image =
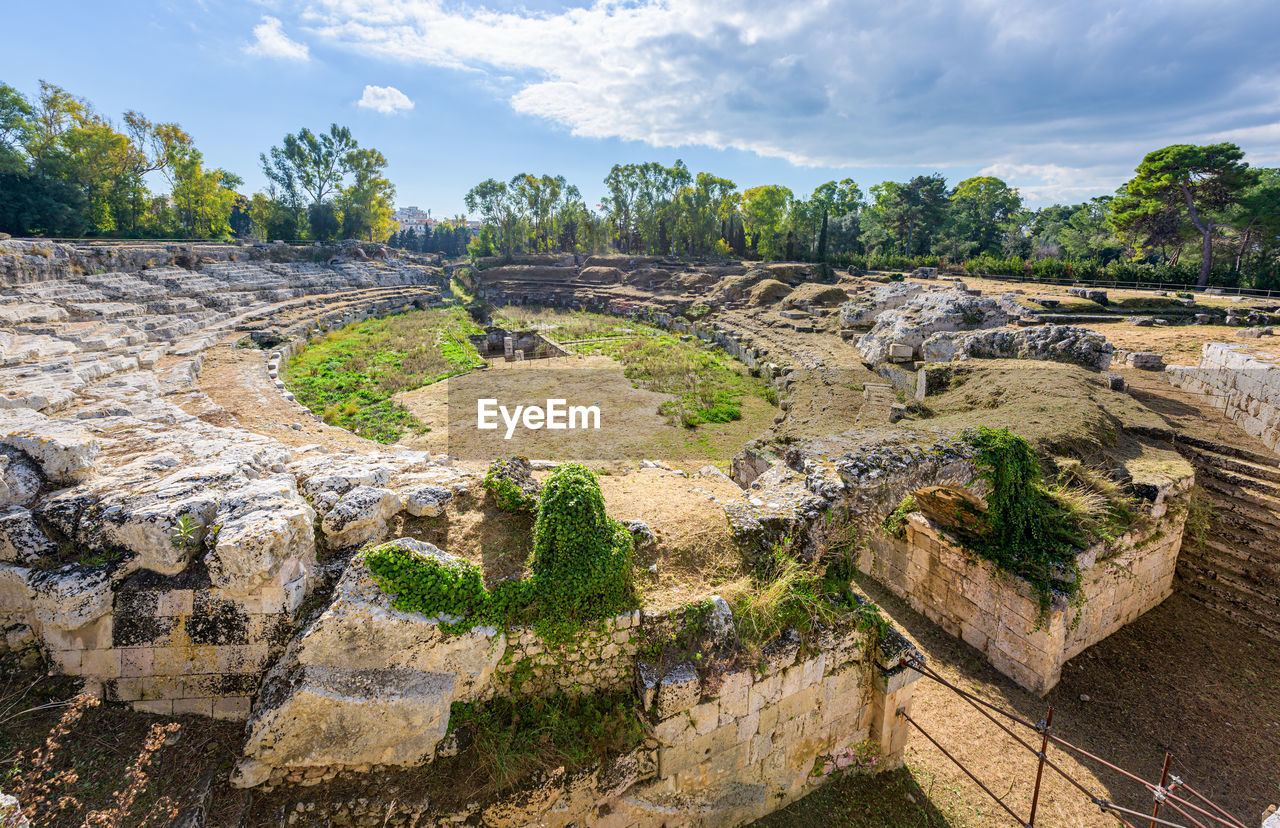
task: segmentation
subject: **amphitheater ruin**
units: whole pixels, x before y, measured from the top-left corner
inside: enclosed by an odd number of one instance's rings
[[[0,621],[5,649],[140,713],[244,722],[230,788],[254,791],[257,825],[310,803],[290,825],[742,825],[790,805],[844,772],[884,772],[902,763],[923,654],[855,588],[820,624],[747,635],[749,593],[725,592],[782,549],[806,563],[847,555],[843,581],[869,578],[1019,686],[1042,696],[1058,685],[1069,662],[1182,590],[1250,636],[1280,637],[1280,360],[1264,345],[1276,307],[1227,297],[1150,296],[996,283],[943,273],[825,275],[816,265],[585,256],[448,264],[418,255],[363,256],[348,245],[63,243],[0,240]],[[586,337],[562,336],[554,322],[581,313],[733,361],[754,395],[735,426],[635,426],[675,440],[598,472],[606,506],[633,538],[639,601],[570,633],[535,623],[477,623],[405,609],[368,561],[380,549],[452,569],[480,566],[488,589],[522,574],[534,517],[498,510],[485,483],[496,455],[450,451],[454,428],[426,389],[396,396],[429,427],[383,443],[361,437],[304,406],[290,365],[311,346],[367,320],[438,312],[467,316],[474,376],[511,384],[536,363],[565,370],[606,364]],[[452,779],[473,744],[477,710],[553,695],[620,700],[639,728],[599,760],[452,797],[446,791],[383,793],[397,772]],[[1000,491],[976,430],[1005,428],[1027,440],[1063,491],[1093,510],[1089,533],[1061,563],[1022,575],[975,551],[969,532],[992,521]],[[1198,365],[1163,365],[1159,349],[1135,347],[1144,332],[1178,327],[1259,332],[1258,340],[1205,343]],[[537,446],[513,445],[506,456],[530,456],[534,494],[563,464]],[[740,443],[699,457],[681,435],[704,433]],[[1215,433],[1191,423],[1191,398],[1224,425]],[[1211,504],[1209,526],[1186,529],[1199,497]]]

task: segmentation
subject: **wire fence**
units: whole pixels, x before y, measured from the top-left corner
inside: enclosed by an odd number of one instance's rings
[[[1025,819],[902,708],[897,712],[952,762],[1017,824],[1026,828],[1034,828],[1041,799],[1042,781],[1046,769],[1053,771],[1093,804],[1128,828],[1166,826],[1178,828],[1249,828],[1243,822],[1193,788],[1179,777],[1170,773],[1172,757],[1166,752],[1159,782],[1148,781],[1066,740],[1053,732],[1053,708],[1049,707],[1043,720],[1034,723],[1000,708],[958,687],[941,676],[921,660],[908,655],[901,663],[960,696],[1022,748],[1038,758],[1029,815]],[[1093,792],[1048,756],[1051,743],[1064,751],[1094,763],[1144,788],[1153,799],[1151,814],[1124,806]],[[1020,728],[1039,737],[1039,748],[1026,739],[1013,728]],[[1196,801],[1179,795],[1178,791],[1185,792]]]

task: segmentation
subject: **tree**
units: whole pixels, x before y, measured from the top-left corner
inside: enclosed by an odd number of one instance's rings
[[[395,188],[383,174],[387,163],[383,155],[375,149],[360,149],[351,151],[347,163],[353,175],[353,183],[343,190],[338,200],[342,215],[342,233],[347,238],[367,238],[371,241],[379,241],[387,238],[391,231]]]
[[[33,111],[29,102],[16,88],[0,82],[0,174],[23,171],[27,169],[24,146],[30,129]]]
[[[1236,203],[1243,192],[1257,181],[1257,176],[1243,160],[1244,152],[1232,142],[1202,146],[1183,144],[1170,146],[1148,154],[1137,169],[1134,177],[1125,185],[1123,194],[1114,204],[1113,223],[1121,231],[1143,226],[1151,227],[1153,218],[1162,217],[1188,221],[1201,238],[1201,264],[1197,287],[1207,287],[1212,265],[1214,229],[1230,226],[1213,220],[1213,213]]]
[[[951,230],[959,239],[971,243],[978,253],[988,253],[999,252],[1002,245],[1002,238],[1009,222],[1014,219],[1021,207],[1022,200],[1016,189],[1011,188],[1002,180],[993,176],[979,176],[960,181],[950,197]]]
[[[309,196],[311,205],[320,203],[340,187],[343,176],[350,170],[351,154],[359,148],[349,129],[333,123],[328,133],[313,134],[307,127],[295,134],[286,134],[280,147],[272,147],[268,154],[259,155],[264,171],[277,185],[286,189],[285,177],[290,181],[290,186]]]
[[[1243,264],[1254,246],[1274,248],[1276,240],[1280,237],[1280,168],[1256,169],[1257,181],[1241,194],[1233,214],[1233,221],[1237,230],[1241,228],[1234,270],[1240,272]]]
[[[899,241],[903,255],[914,256],[917,249],[925,249],[934,232],[940,227],[946,216],[947,194],[945,178],[937,173],[927,176],[918,176],[905,183],[888,181],[872,187],[874,220],[867,228],[874,234],[877,229],[889,233]],[[869,249],[876,245],[866,242]]]
[[[782,224],[793,199],[792,190],[775,184],[747,189],[742,196],[742,211],[745,230],[751,237],[758,254],[767,261],[777,259],[784,249]]]
[[[515,238],[518,226],[518,216],[513,198],[506,183],[490,178],[473,187],[464,198],[467,209],[473,212],[479,212],[486,227],[491,228],[494,237],[492,241],[505,259],[511,260],[515,249]]]
[[[172,198],[180,227],[187,236],[194,238],[224,238],[232,232],[229,220],[236,197],[235,188],[243,183],[241,179],[220,169],[206,170],[203,165],[203,156],[198,150],[188,149],[179,153],[173,164],[173,185]]]

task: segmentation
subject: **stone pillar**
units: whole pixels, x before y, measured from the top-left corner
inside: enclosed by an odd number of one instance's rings
[[[923,656],[895,631],[889,630],[878,644],[876,656],[872,669],[872,691],[869,705],[870,719],[868,737],[880,744],[885,770],[901,766],[911,725],[900,712],[911,713],[916,680],[921,679],[921,673],[901,663],[908,656],[923,660]]]

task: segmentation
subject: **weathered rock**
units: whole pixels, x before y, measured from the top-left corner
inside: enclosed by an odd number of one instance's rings
[[[22,812],[20,803],[14,796],[0,792],[0,823],[7,828],[30,828],[31,824],[29,820]],[[5,234],[0,234],[0,241],[9,237]]]
[[[1011,317],[994,298],[972,296],[955,288],[918,293],[894,309],[884,311],[875,317],[875,322],[870,331],[859,340],[857,347],[865,360],[872,363],[880,363],[891,359],[894,347],[917,349],[934,333],[996,327],[1006,324]]]
[[[245,593],[261,585],[274,576],[286,560],[296,561],[305,573],[314,563],[315,545],[314,530],[315,512],[298,493],[292,476],[281,474],[254,481],[227,494],[218,507],[214,522],[219,528],[213,550],[206,557],[210,575],[215,585],[235,593]]]
[[[727,602],[721,595],[714,595],[709,599],[712,603],[712,608],[707,620],[707,632],[716,646],[729,646],[734,640],[736,632],[732,610]]]
[[[491,478],[497,481],[506,481],[513,485],[521,492],[526,503],[535,504],[541,492],[541,486],[534,477],[532,465],[527,458],[518,456],[495,460],[490,466],[486,475],[486,480]]]
[[[210,526],[214,525],[222,491],[244,485],[248,480],[237,466],[229,463],[214,463],[184,468],[139,491],[110,492],[91,509],[95,515],[90,519],[81,519],[73,533],[77,541],[96,549],[124,548],[136,554],[132,566],[166,574],[175,574],[183,570],[203,544]]]
[[[256,712],[249,724],[243,759],[232,776],[232,785],[249,787],[265,781],[272,768],[307,769],[368,764],[412,766],[433,758],[435,748],[446,733],[453,690],[453,676],[399,668],[355,669],[311,665],[299,666],[289,680],[289,687],[278,704]]]
[[[1062,325],[1045,325],[1031,328],[986,330],[971,332],[940,332],[929,337],[920,347],[922,359],[933,362],[944,362],[961,357],[1023,359],[1034,359],[1073,363],[1101,370],[1108,368],[1115,348],[1100,334],[1084,328]]]
[[[30,565],[36,562],[40,557],[53,551],[56,547],[44,534],[34,520],[30,511],[25,509],[15,509],[5,512],[0,512],[0,562]]]
[[[848,328],[873,326],[880,314],[888,310],[900,307],[927,289],[926,287],[916,283],[902,282],[874,288],[867,295],[859,297],[843,305],[840,312],[841,326]]]
[[[353,668],[402,667],[424,672],[446,672],[456,676],[456,700],[471,700],[484,692],[505,649],[505,634],[484,626],[455,636],[441,632],[438,620],[416,613],[399,611],[392,606],[393,597],[377,586],[361,552],[352,559],[336,587],[329,606],[299,638],[296,649],[300,663]],[[388,543],[437,560],[446,565],[460,565],[465,562],[426,543],[409,539],[397,539]]]
[[[70,566],[54,571],[31,571],[27,577],[27,583],[34,593],[32,609],[42,624],[65,630],[75,630],[111,611],[113,595],[111,574],[105,569],[82,566]]]
[[[443,513],[448,503],[453,497],[453,492],[449,489],[434,485],[423,485],[412,489],[404,493],[405,508],[410,514],[416,517],[437,517]]]
[[[9,447],[0,447],[0,508],[8,506],[27,506],[34,500],[42,487],[42,477],[38,467],[23,453]]]
[[[1127,362],[1133,367],[1146,370],[1163,370],[1164,366],[1163,356],[1161,354],[1152,352],[1133,352],[1128,355]]]
[[[90,435],[83,427],[67,421],[51,419],[37,412],[24,409],[0,410],[0,443],[22,452],[32,458],[50,481],[61,483],[74,483],[87,477],[93,472],[94,462],[100,450],[99,441]]]
[[[387,530],[386,521],[400,511],[402,504],[399,495],[388,489],[365,486],[359,486],[347,492],[325,516],[321,526],[328,542],[333,548],[347,548],[383,538]]]
[[[624,524],[632,536],[635,549],[642,549],[647,547],[656,541],[656,535],[646,522],[638,520],[629,520]]]
[[[388,465],[369,458],[346,454],[335,454],[309,458],[293,464],[288,469],[297,476],[299,493],[313,502],[320,494],[328,492],[341,496],[357,486],[384,487],[393,477],[393,469]]]
[[[675,714],[688,709],[698,702],[701,692],[701,685],[698,675],[691,662],[683,661],[671,668],[662,678],[656,692],[654,706],[654,717],[658,720],[666,719]]]

